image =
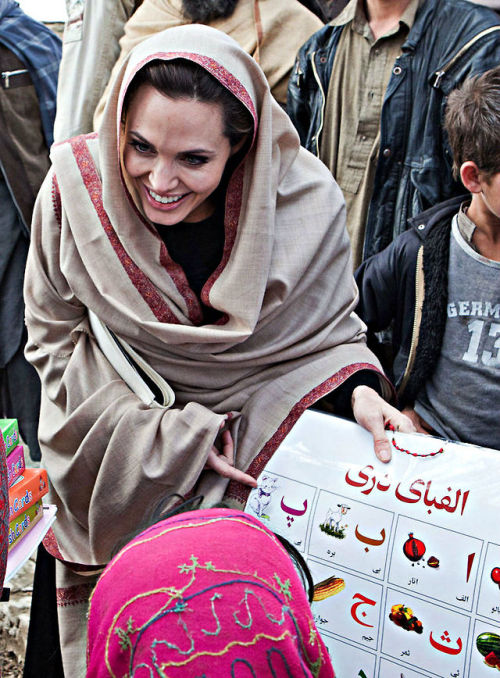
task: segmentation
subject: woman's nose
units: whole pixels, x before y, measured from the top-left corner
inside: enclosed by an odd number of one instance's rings
[[[172,164],[163,162],[157,162],[153,167],[150,174],[150,178],[151,188],[160,194],[164,194],[175,189],[179,185],[179,180],[175,171],[175,168]]]

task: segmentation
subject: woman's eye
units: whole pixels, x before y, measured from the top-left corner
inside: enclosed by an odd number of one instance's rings
[[[193,166],[205,164],[208,160],[209,159],[205,156],[190,154],[185,154],[184,157],[185,162],[190,165],[195,165]]]
[[[140,141],[136,139],[132,139],[129,143],[134,149],[140,153],[147,153],[151,151],[152,149],[150,145],[148,143]]]

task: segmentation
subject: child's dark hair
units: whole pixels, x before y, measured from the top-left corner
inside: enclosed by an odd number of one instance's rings
[[[213,76],[200,65],[184,59],[174,59],[169,61],[155,60],[151,61],[138,71],[131,83],[125,95],[122,112],[122,122],[124,122],[131,102],[140,86],[144,84],[149,84],[161,93],[173,99],[193,99],[201,102],[220,104],[223,110],[224,134],[229,140],[231,147],[235,146],[247,135],[251,138],[254,125],[252,116],[247,108]]]
[[[444,124],[453,154],[453,175],[458,178],[461,165],[467,161],[473,161],[488,180],[500,170],[500,65],[482,74],[469,78],[457,89],[451,92],[448,98]]]

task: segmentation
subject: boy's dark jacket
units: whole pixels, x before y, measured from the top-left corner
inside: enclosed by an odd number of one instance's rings
[[[447,292],[450,232],[452,219],[468,196],[461,195],[431,208],[410,221],[410,228],[382,252],[365,261],[356,272],[355,276],[360,292],[360,300],[356,311],[368,326],[369,342],[377,353],[375,332],[379,332],[392,326],[392,364],[385,366],[396,387],[400,406],[411,405],[420,389],[433,372],[440,354],[446,320]]]
[[[407,220],[426,209],[462,192],[464,188],[452,178],[450,152],[442,131],[442,124],[447,95],[468,76],[486,71],[500,64],[500,19],[493,11],[464,0],[424,0],[417,13],[414,24],[395,64],[386,92],[381,115],[380,152],[366,228],[364,258],[380,251],[407,228]],[[300,50],[289,85],[287,110],[299,133],[303,145],[317,155],[323,126],[325,102],[337,46],[343,27],[327,25],[311,37]]]

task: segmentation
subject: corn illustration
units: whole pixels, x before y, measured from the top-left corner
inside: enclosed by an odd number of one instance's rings
[[[315,585],[314,588],[313,602],[323,600],[339,593],[345,588],[345,584],[344,579],[332,576]]]

